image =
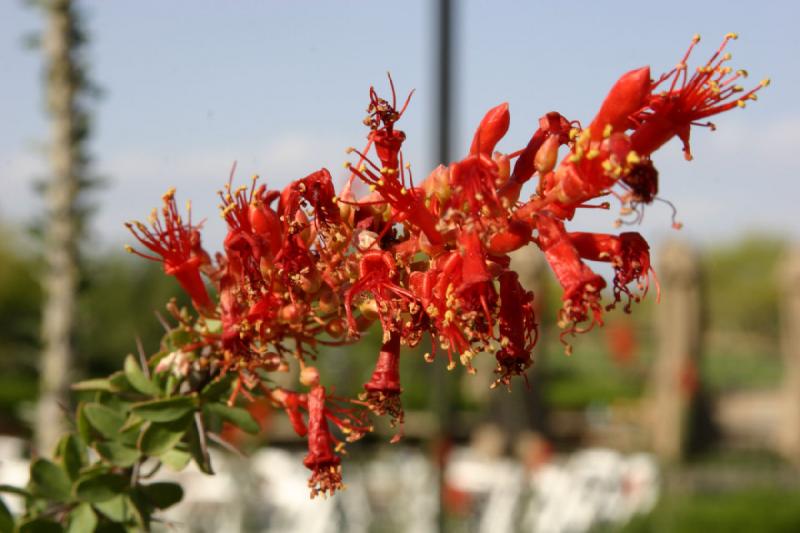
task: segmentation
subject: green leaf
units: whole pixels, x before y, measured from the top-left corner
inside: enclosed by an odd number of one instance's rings
[[[20,524],[19,533],[63,533],[63,529],[62,526],[55,522],[44,519],[36,519]]]
[[[227,397],[230,393],[230,389],[235,376],[232,374],[227,374],[214,380],[213,380],[204,387],[201,392],[201,397],[208,400],[218,400],[223,396]]]
[[[124,364],[124,370],[126,378],[133,388],[145,395],[157,397],[161,392],[160,390],[150,379],[145,376],[136,359],[133,355],[128,355]]]
[[[183,497],[184,493],[182,488],[179,484],[170,482],[158,482],[147,485],[140,485],[139,490],[148,502],[152,504],[155,508],[163,510],[172,506],[180,502]]]
[[[47,459],[39,458],[32,463],[30,469],[30,478],[37,492],[46,498],[62,502],[67,501],[70,497],[71,482],[65,471],[60,467]]]
[[[76,412],[76,428],[79,438],[85,443],[90,443],[92,439],[91,425],[85,414],[84,409],[86,405],[83,401],[78,406]]]
[[[76,436],[72,434],[67,434],[62,437],[57,446],[56,458],[72,480],[77,479],[80,470],[86,460],[83,450]]]
[[[134,413],[143,418],[152,422],[167,422],[182,418],[189,413],[194,410],[197,404],[197,398],[189,396],[177,396],[172,398],[143,402],[137,403],[132,405],[132,409]]]
[[[123,495],[117,495],[112,498],[102,502],[93,503],[94,508],[113,522],[120,523],[124,522],[129,518],[128,503],[127,498]]]
[[[246,409],[236,407],[232,407],[219,403],[205,404],[204,409],[207,413],[218,416],[222,419],[233,424],[246,432],[254,435],[259,433],[261,429],[258,423]]]
[[[111,384],[112,389],[111,392],[118,393],[118,392],[129,391],[131,390],[131,385],[123,371],[118,371],[111,374],[108,378]]]
[[[13,517],[2,499],[0,499],[0,533],[14,533],[15,525]]]
[[[77,382],[71,385],[71,389],[75,391],[101,391],[114,392],[111,382],[106,378],[96,378]]]
[[[83,412],[90,424],[106,438],[113,439],[117,437],[125,421],[124,415],[104,405],[97,403],[89,403],[84,405]]]
[[[185,416],[184,418],[168,422],[159,423],[153,422],[141,435],[138,446],[139,450],[145,455],[158,456],[165,453],[173,448],[181,440],[192,421],[192,416]]]
[[[191,459],[191,454],[187,451],[180,450],[176,447],[161,455],[160,459],[162,463],[172,470],[178,472],[182,471],[188,464]]]
[[[102,473],[82,477],[75,483],[75,494],[81,500],[92,503],[98,503],[107,501],[124,492],[128,484],[127,478],[120,475],[108,473]]]
[[[76,507],[70,512],[67,533],[85,533],[94,531],[98,523],[98,519],[90,504],[86,503],[82,503]]]
[[[140,456],[139,450],[124,445],[119,442],[113,441],[106,441],[95,444],[96,451],[105,459],[114,465],[125,468],[134,465]]]

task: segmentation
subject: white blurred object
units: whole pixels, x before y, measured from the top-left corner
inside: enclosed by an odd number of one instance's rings
[[[28,459],[24,458],[25,441],[14,437],[0,436],[0,485],[6,485],[23,488],[27,485],[29,478],[29,463]],[[0,495],[11,513],[16,515],[21,514],[24,510],[24,501],[21,497],[8,493],[4,493]]]
[[[587,531],[598,524],[607,523],[620,525],[631,519],[635,515],[649,512],[657,501],[659,490],[658,467],[653,457],[647,454],[637,454],[627,457],[615,451],[606,449],[589,449],[577,453],[562,464],[547,465],[534,473],[531,478],[532,498],[525,513],[524,522],[527,530],[543,533],[575,533]]]

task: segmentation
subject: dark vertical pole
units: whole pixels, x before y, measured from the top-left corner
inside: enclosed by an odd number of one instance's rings
[[[436,5],[436,18],[434,24],[434,33],[437,37],[437,54],[434,77],[438,86],[436,108],[436,122],[434,126],[437,133],[435,163],[447,165],[451,159],[451,111],[453,100],[452,86],[453,12],[453,2],[449,0],[439,0]],[[450,399],[450,384],[452,380],[445,367],[446,361],[441,357],[433,369],[433,390],[431,400],[438,419],[439,433],[436,437],[436,457],[438,464],[439,505],[438,520],[439,531],[445,531],[444,482],[444,472],[446,463],[447,451],[450,445],[452,422]]]
[[[451,0],[439,0],[437,7],[436,33],[438,37],[438,52],[436,68],[436,78],[438,86],[437,103],[438,110],[436,114],[437,120],[436,128],[438,133],[436,159],[437,163],[446,164],[450,161],[451,137],[451,105],[453,100],[452,87],[452,74],[453,8]]]

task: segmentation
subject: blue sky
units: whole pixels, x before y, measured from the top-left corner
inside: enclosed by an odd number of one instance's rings
[[[390,70],[401,93],[417,89],[402,126],[408,135],[406,154],[420,178],[431,168],[432,157],[434,24],[433,3],[420,0],[400,2],[156,1],[118,2],[80,1],[88,15],[92,74],[107,94],[96,106],[96,129],[91,145],[97,172],[107,177],[107,186],[92,197],[99,209],[92,224],[93,239],[104,246],[129,241],[121,222],[145,216],[168,187],[177,185],[179,198],[193,200],[196,216],[208,217],[208,247],[217,248],[223,233],[214,195],[227,177],[232,161],[237,161],[241,181],[256,172],[278,188],[325,165],[340,176],[345,147],[364,143],[363,119],[370,84],[386,89],[385,72]],[[541,115],[553,109],[588,124],[615,78],[629,69],[650,64],[656,74],[676,64],[695,32],[704,37],[692,64],[706,60],[726,32],[737,31],[741,37],[730,46],[734,67],[749,69],[752,85],[769,76],[773,82],[747,110],[735,110],[717,119],[718,132],[693,132],[694,162],[684,163],[678,144],[670,144],[653,158],[661,172],[661,194],[678,206],[682,236],[705,244],[759,231],[800,239],[800,220],[795,213],[800,165],[794,154],[800,139],[800,105],[797,97],[800,44],[793,26],[800,17],[797,2],[655,2],[526,2],[469,0],[457,3],[456,154],[463,154],[477,122],[488,108],[505,100],[511,104],[512,126],[500,148],[511,151],[524,145]],[[0,221],[27,222],[41,211],[41,203],[32,191],[33,179],[46,171],[40,147],[47,139],[47,123],[42,111],[39,54],[23,49],[22,36],[42,26],[38,14],[17,0],[0,2],[0,65],[4,74],[0,90]],[[668,207],[656,205],[649,209],[641,232],[657,241],[672,236]],[[593,213],[576,218],[573,229],[611,231],[612,213]]]

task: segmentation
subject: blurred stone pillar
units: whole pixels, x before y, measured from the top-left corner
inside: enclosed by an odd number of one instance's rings
[[[650,413],[651,442],[654,452],[663,460],[669,462],[680,461],[685,455],[689,442],[692,415],[691,411],[699,389],[699,359],[702,330],[701,279],[698,256],[689,245],[679,242],[670,242],[661,250],[658,274],[661,285],[661,300],[655,310],[657,342],[656,359],[653,365],[650,395]]]
[[[785,457],[796,465],[800,465],[800,248],[794,248],[781,266],[779,273],[779,287],[782,287],[780,316],[781,320],[780,340],[783,359],[783,383],[781,394],[779,418],[781,422],[778,428],[778,443],[780,451]]]

